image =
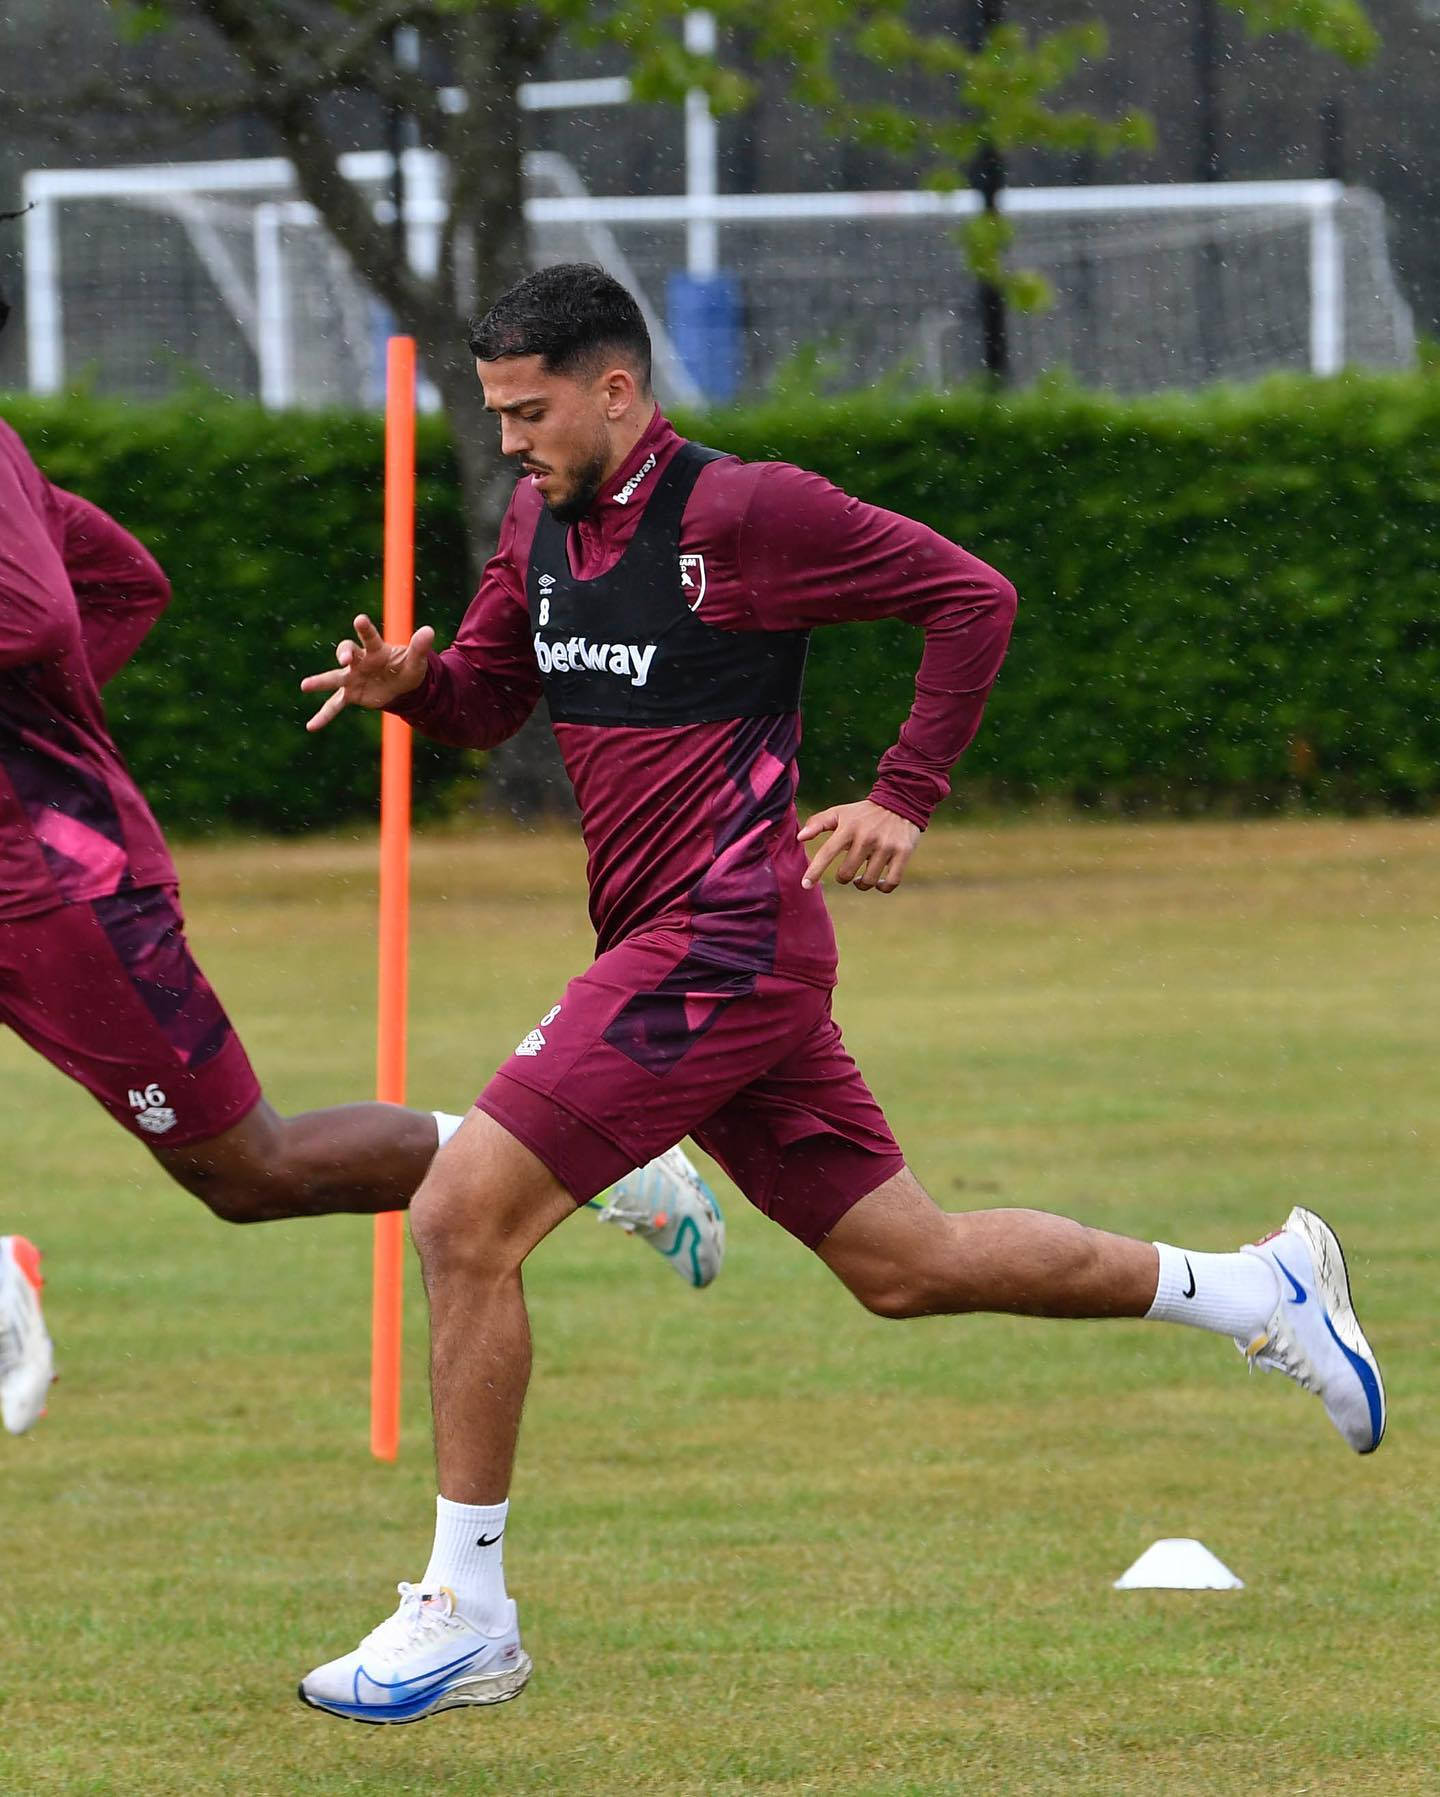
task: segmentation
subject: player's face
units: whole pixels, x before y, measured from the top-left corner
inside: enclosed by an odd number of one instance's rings
[[[633,393],[633,378],[626,371],[612,369],[591,377],[575,378],[546,370],[539,355],[476,363],[487,409],[500,417],[502,454],[518,460],[553,514],[563,522],[573,522],[588,510],[604,481],[624,457],[613,438],[614,424],[627,408],[625,391],[617,392],[617,382]]]

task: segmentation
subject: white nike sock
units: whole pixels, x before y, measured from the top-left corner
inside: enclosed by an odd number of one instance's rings
[[[421,1585],[427,1591],[446,1585],[455,1594],[456,1608],[482,1631],[497,1632],[505,1627],[509,1612],[503,1572],[503,1538],[509,1501],[493,1506],[460,1505],[437,1495],[437,1515],[434,1545]]]
[[[432,1114],[436,1120],[438,1137],[437,1148],[444,1146],[458,1130],[464,1121],[464,1117],[435,1110]]]
[[[1263,1330],[1275,1310],[1279,1295],[1278,1281],[1271,1267],[1261,1258],[1239,1252],[1219,1254],[1189,1252],[1157,1241],[1160,1264],[1157,1293],[1145,1319],[1189,1325],[1247,1341]]]

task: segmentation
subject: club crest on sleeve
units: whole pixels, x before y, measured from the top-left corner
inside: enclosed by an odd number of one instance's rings
[[[703,600],[706,590],[706,571],[703,553],[681,554],[679,561],[682,592],[688,607],[692,612],[696,611]]]

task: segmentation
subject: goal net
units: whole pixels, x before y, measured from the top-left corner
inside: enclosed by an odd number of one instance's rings
[[[388,318],[297,192],[288,162],[269,160],[99,170],[33,171],[26,179],[26,321],[31,388],[50,392],[79,379],[104,392],[154,397],[194,382],[277,406],[350,407],[378,404]],[[1055,297],[1047,311],[1009,314],[1010,363],[1021,383],[1053,370],[1121,393],[1249,378],[1279,369],[1404,368],[1415,361],[1415,329],[1390,267],[1383,207],[1372,193],[1322,181],[1008,190],[1003,203],[1016,232],[1012,263],[1044,275]],[[703,398],[666,325],[670,277],[686,268],[688,234],[703,223],[738,302],[731,321],[741,397],[759,397],[797,368],[831,391],[889,380],[942,388],[970,378],[981,365],[980,308],[958,235],[974,194],[898,193],[591,196],[564,157],[538,152],[526,158],[531,260],[597,259],[637,292],[656,339],[658,387],[667,403]],[[431,267],[445,207],[445,165],[432,152],[406,152],[406,227],[412,263]],[[391,163],[382,152],[347,155],[341,166],[386,217]]]

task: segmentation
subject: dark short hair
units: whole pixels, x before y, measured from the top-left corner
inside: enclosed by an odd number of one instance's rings
[[[597,264],[565,263],[539,269],[507,290],[484,316],[470,321],[469,350],[484,363],[511,357],[540,356],[548,372],[568,374],[595,372],[609,356],[620,355],[631,364],[647,393],[651,378],[651,340],[642,314],[632,294]]]

